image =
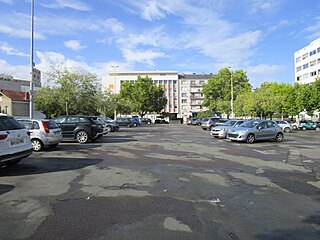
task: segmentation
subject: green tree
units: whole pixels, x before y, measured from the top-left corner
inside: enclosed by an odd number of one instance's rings
[[[60,66],[52,69],[52,71],[47,74],[48,81],[51,87],[48,87],[38,93],[35,97],[35,108],[46,113],[47,115],[52,117],[57,115],[66,114],[77,114],[81,113],[85,114],[96,115],[99,113],[98,108],[99,110],[100,85],[96,76],[89,73],[83,73],[73,72],[66,68]],[[47,100],[45,98],[47,93]],[[45,101],[46,105],[42,102]],[[55,108],[51,107],[55,105]]]
[[[210,108],[210,109],[215,111],[218,110],[225,113],[229,115],[231,111],[230,100],[231,102],[231,78],[232,76],[233,88],[233,97],[234,101],[236,100],[238,95],[242,94],[242,93],[250,91],[251,86],[245,72],[242,70],[237,70],[232,72],[227,68],[223,68],[211,79],[209,79],[207,84],[204,84],[203,91],[205,97],[203,105]]]
[[[156,112],[158,113],[163,110],[166,105],[167,101],[166,97],[164,95],[164,90],[158,86],[154,85],[152,79],[148,77],[143,77],[139,76],[137,80],[133,83],[128,82],[124,82],[121,87],[121,91],[120,94],[121,98],[131,102],[132,103],[133,111],[138,113],[142,117],[149,112]]]

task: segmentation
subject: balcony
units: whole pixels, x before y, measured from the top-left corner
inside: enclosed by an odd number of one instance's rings
[[[204,99],[204,95],[202,94],[191,94],[190,97],[190,99]]]
[[[189,104],[192,106],[202,106],[203,101],[194,101]]]
[[[202,88],[190,88],[190,93],[201,93],[202,92]]]

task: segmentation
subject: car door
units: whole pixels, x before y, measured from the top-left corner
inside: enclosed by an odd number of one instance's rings
[[[268,129],[267,134],[268,132],[267,137],[269,139],[274,139],[275,137],[278,132],[278,127],[276,122],[272,121],[268,121],[267,124],[267,131]]]
[[[256,126],[255,136],[257,140],[259,140],[266,139],[268,135],[268,131],[266,122],[264,121],[260,123]]]

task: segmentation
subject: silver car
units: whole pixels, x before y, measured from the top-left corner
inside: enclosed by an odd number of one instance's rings
[[[241,124],[245,122],[245,120],[229,120],[222,125],[211,128],[211,135],[216,138],[226,138],[229,130],[234,127],[238,127]]]
[[[232,141],[245,141],[248,143],[252,143],[256,141],[257,140],[273,140],[278,142],[282,142],[283,138],[283,131],[282,129],[275,121],[271,120],[250,120],[240,125],[239,127],[233,128],[228,131],[227,138],[231,140]]]
[[[44,147],[45,146],[52,147],[56,147],[61,142],[63,138],[61,129],[53,120],[45,119],[17,119],[18,122],[23,126],[28,129],[30,133],[30,137],[34,151],[41,151]]]

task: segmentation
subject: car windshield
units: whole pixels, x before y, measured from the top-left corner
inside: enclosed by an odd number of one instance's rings
[[[248,121],[238,126],[241,127],[252,128],[256,126],[259,122],[260,121]]]
[[[202,118],[202,121],[205,122],[209,120],[208,118]]]
[[[222,125],[225,126],[232,126],[237,122],[234,120],[230,120],[226,122]]]

